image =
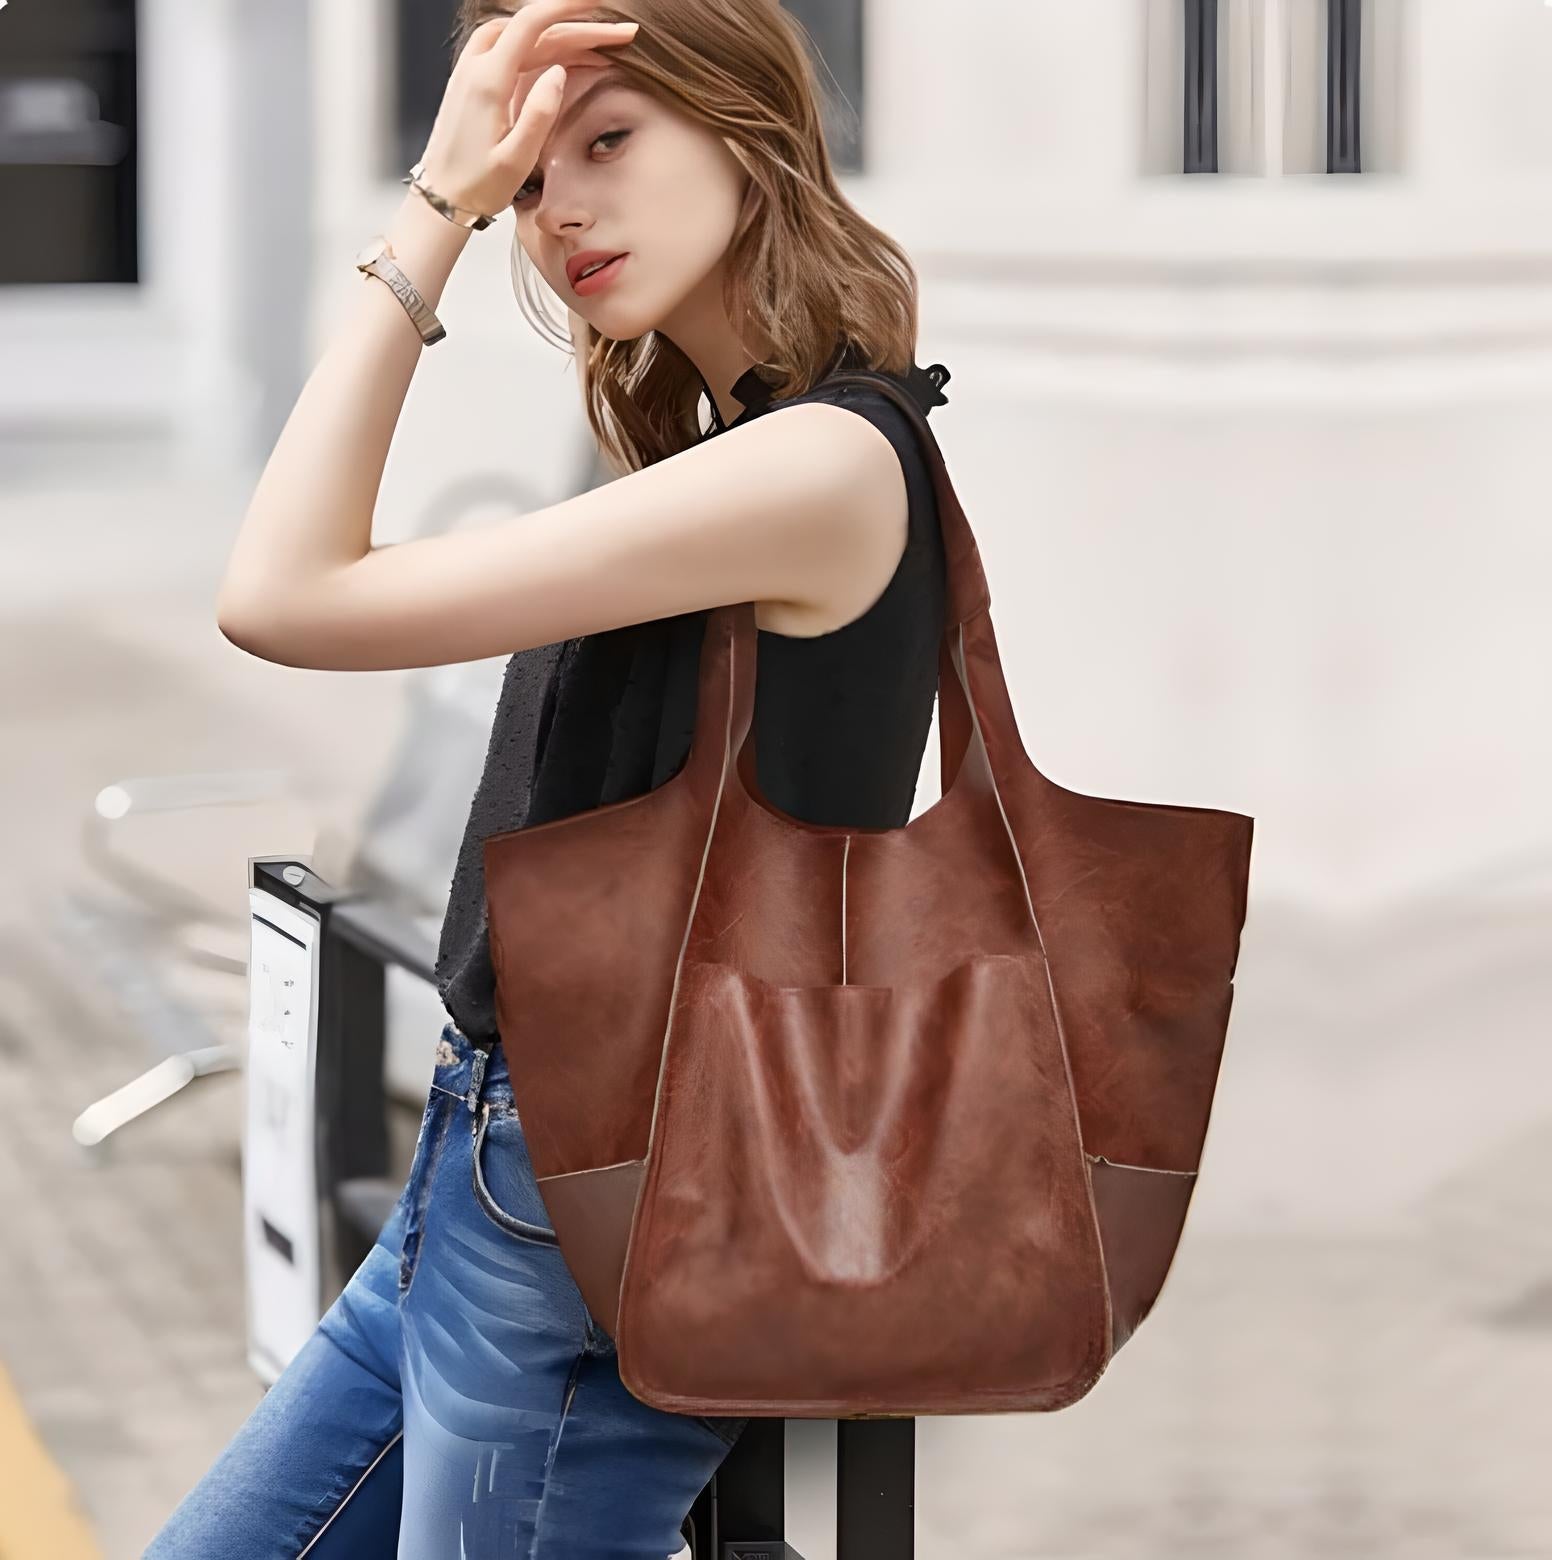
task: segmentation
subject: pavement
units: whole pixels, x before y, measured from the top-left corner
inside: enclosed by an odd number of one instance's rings
[[[1469,904],[1447,887],[1369,936],[1364,1011],[1330,988],[1330,946],[1352,947],[1353,932],[1291,907],[1253,903],[1230,1042],[1197,1202],[1160,1303],[1087,1398],[1062,1413],[919,1420],[917,1552],[924,1560],[1275,1560],[1360,1556],[1404,1560],[1518,1560],[1552,1556],[1552,1482],[1546,1479],[1552,1393],[1552,1095],[1547,1088],[1546,896]],[[213,911],[199,946],[241,958],[246,856],[308,845],[322,818],[346,824],[360,813],[400,713],[394,676],[326,676],[264,666],[225,645],[209,614],[234,519],[231,495],[130,446],[82,461],[4,468],[8,568],[0,582],[0,814],[9,892],[0,899],[0,1239],[0,1560],[134,1557],[261,1396],[245,1358],[239,1215],[240,1072],[204,1077],[90,1154],[70,1138],[75,1113],[155,1060],[180,1035],[241,1044],[247,998],[242,975],[189,960],[186,918],[136,892],[152,872]],[[271,764],[278,753],[297,768],[296,795],[282,804],[144,819],[123,838],[91,824],[93,797],[113,778]],[[819,1457],[792,1491],[791,1537],[807,1560],[830,1560]]]

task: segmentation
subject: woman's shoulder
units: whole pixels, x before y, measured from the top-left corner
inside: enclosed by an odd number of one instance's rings
[[[917,421],[882,385],[849,380],[834,372],[791,401],[837,405],[876,427],[892,447],[905,483],[904,536],[899,535],[900,516],[896,512],[889,526],[894,546],[881,550],[867,581],[861,582],[839,625],[816,636],[792,635],[795,644],[811,652],[838,635],[850,644],[875,631],[891,642],[900,638],[900,614],[909,622],[933,620],[946,572],[934,479],[927,448]],[[884,375],[913,399],[922,416],[948,400],[941,390],[950,375],[942,363],[924,369],[913,365],[910,375]]]
[[[790,405],[813,403],[837,405],[853,411],[877,427],[889,440],[906,466],[925,469],[925,454],[915,421],[882,384],[859,381],[846,376],[858,370],[890,383],[926,417],[934,407],[947,403],[943,388],[951,376],[945,364],[935,363],[925,368],[915,363],[903,374],[868,368],[858,355],[850,354],[808,390],[780,404]]]

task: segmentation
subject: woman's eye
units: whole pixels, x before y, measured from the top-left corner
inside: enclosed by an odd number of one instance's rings
[[[629,135],[631,131],[627,129],[618,129],[602,133],[590,143],[590,150],[602,143],[610,143],[606,149],[611,150],[616,143]],[[531,179],[521,186],[513,199],[514,206],[524,199],[527,194],[542,188],[542,180],[535,181]]]

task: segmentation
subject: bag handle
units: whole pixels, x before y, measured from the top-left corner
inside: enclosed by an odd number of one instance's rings
[[[991,595],[977,545],[966,514],[958,498],[941,449],[927,417],[916,397],[896,380],[873,370],[856,370],[830,376],[825,385],[863,384],[878,389],[894,402],[914,428],[933,479],[944,549],[946,570],[945,634],[989,609]]]
[[[944,620],[939,649],[938,703],[940,790],[946,796],[969,749],[977,722],[972,712],[970,674],[960,654],[961,624],[989,624],[990,592],[976,541],[947,469],[945,459],[919,400],[895,379],[872,370],[852,370],[826,377],[825,386],[859,384],[877,389],[897,405],[915,431],[934,483],[945,562]],[[701,658],[696,722],[685,767],[688,780],[704,774],[703,784],[715,788],[726,759],[742,753],[752,725],[758,632],[752,601],[719,606],[708,613]]]

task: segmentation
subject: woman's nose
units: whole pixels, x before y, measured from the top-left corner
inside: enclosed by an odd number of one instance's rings
[[[575,232],[587,226],[590,219],[582,205],[566,187],[564,179],[546,174],[535,209],[535,219],[542,230],[554,236]]]

